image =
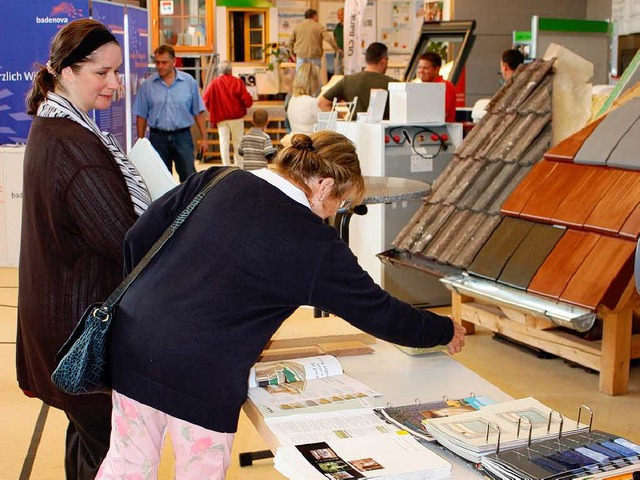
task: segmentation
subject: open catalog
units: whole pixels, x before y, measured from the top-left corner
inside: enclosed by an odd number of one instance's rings
[[[371,406],[368,399],[382,395],[360,382],[344,374],[342,367],[336,357],[328,355],[323,356],[259,363],[252,368],[249,377],[248,397],[265,417],[352,408],[359,408]]]
[[[405,430],[416,437],[423,440],[432,441],[436,440],[433,436],[429,434],[426,428],[426,424],[429,419],[447,417],[477,410],[487,405],[496,403],[491,397],[470,395],[469,397],[454,399],[449,399],[445,397],[441,400],[425,403],[417,402],[409,405],[395,406],[374,409],[374,412],[383,419]]]
[[[560,431],[563,436],[571,433],[588,431],[588,425],[573,421],[565,421],[561,415],[533,398],[529,397],[521,399],[488,405],[479,410],[450,417],[429,419],[426,423],[427,431],[441,444],[460,456],[474,463],[479,463],[482,457],[498,450],[503,451],[525,446],[531,437],[532,443],[558,438]]]
[[[274,466],[281,473],[292,480],[334,480],[371,478],[395,480],[415,480],[449,478],[451,470],[451,464],[421,444],[414,437],[402,432],[397,432],[364,437],[339,439],[330,441],[279,448],[275,457]]]

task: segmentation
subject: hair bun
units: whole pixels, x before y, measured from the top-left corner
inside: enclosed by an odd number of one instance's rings
[[[292,137],[291,141],[291,145],[298,149],[302,149],[311,151],[315,151],[312,139],[308,135],[304,134],[297,134]]]

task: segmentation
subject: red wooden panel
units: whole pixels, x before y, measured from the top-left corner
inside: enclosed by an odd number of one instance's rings
[[[633,262],[635,254],[635,242],[619,238],[602,235],[569,282],[560,296],[560,300],[594,310],[601,304],[611,309],[615,307],[620,297],[631,279],[633,272]]]
[[[553,172],[544,179],[535,193],[529,200],[523,209],[520,214],[521,218],[545,222],[549,222],[552,216],[574,186],[590,176],[591,171],[582,166],[571,163],[558,163]]]
[[[550,149],[543,155],[546,160],[572,162],[574,157],[581,147],[584,142],[593,132],[599,124],[605,117],[603,116],[592,122],[574,134],[559,143]]]
[[[517,186],[503,204],[500,210],[502,214],[513,216],[518,216],[532,196],[538,191],[540,186],[548,176],[549,176],[560,163],[542,160],[535,165],[527,175]]]
[[[632,239],[637,240],[640,233],[640,203],[634,209],[625,222],[620,231],[619,235],[623,237]]]
[[[620,231],[624,224],[640,201],[640,172],[623,170],[617,181],[608,189],[606,194],[597,204],[592,212],[587,218],[584,224],[585,229],[588,229],[616,234]]]
[[[578,228],[584,228],[585,222],[596,206],[605,196],[622,174],[622,170],[600,166],[576,165],[574,166],[589,173],[582,177],[581,181],[576,183],[568,193],[556,210],[551,216],[551,222]]]
[[[600,236],[599,234],[568,229],[542,264],[534,276],[527,289],[528,292],[547,296],[558,299],[572,277],[593,248]]]

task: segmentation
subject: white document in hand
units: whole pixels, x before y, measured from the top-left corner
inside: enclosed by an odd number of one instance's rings
[[[146,138],[142,138],[137,141],[128,154],[129,159],[137,169],[141,176],[150,193],[152,200],[155,200],[177,185],[176,181],[168,170],[161,157]]]

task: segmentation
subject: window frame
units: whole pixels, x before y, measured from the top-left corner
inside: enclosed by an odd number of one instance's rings
[[[269,29],[269,8],[245,7],[247,8],[227,8],[227,22],[228,26],[227,43],[228,47],[227,56],[233,63],[240,63],[252,65],[263,65],[267,63],[267,59],[264,50],[267,41]],[[259,60],[251,60],[251,50],[250,35],[252,30],[256,31],[260,29],[250,27],[250,15],[263,14],[263,24],[261,29],[263,42],[259,45],[262,51],[262,58]],[[244,13],[245,20],[244,25],[243,39],[245,48],[244,59],[241,61],[235,61],[234,56],[234,34],[233,15],[239,12]],[[257,43],[252,45],[256,47]]]

